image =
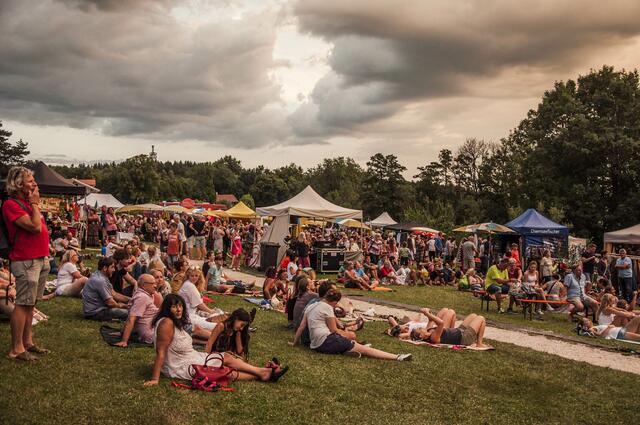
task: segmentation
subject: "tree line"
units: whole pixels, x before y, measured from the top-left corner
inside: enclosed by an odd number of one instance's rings
[[[327,158],[316,166],[306,170],[294,164],[272,169],[261,166],[246,169],[237,158],[226,156],[213,162],[157,161],[154,155],[138,155],[121,162],[53,167],[65,177],[94,178],[101,190],[129,203],[191,198],[213,202],[216,193],[232,193],[252,206],[266,206],[283,201],[295,195],[308,184],[330,201],[346,207],[362,209],[366,217],[372,218],[387,210],[396,220],[415,221],[446,231],[458,225],[487,221],[506,222],[530,207],[572,228],[576,235],[600,239],[603,232],[635,224],[640,220],[640,87],[638,71],[617,71],[607,65],[574,80],[561,81],[545,92],[539,104],[505,137],[496,143],[469,137],[456,150],[442,149],[434,160],[420,167],[412,179],[404,178],[405,168],[395,155],[374,154],[364,167],[347,157]]]

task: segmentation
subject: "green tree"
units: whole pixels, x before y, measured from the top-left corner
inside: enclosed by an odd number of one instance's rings
[[[400,217],[405,207],[412,198],[412,194],[413,188],[404,178],[402,174],[407,168],[399,163],[395,155],[385,155],[378,153],[371,157],[367,164],[367,169],[364,176],[361,195],[362,197],[362,204],[368,216],[374,217],[383,212],[386,211],[393,216]]]
[[[361,209],[361,205],[360,193],[364,172],[361,166],[352,159],[343,157],[324,159],[322,163],[315,167],[308,170],[307,174],[309,182],[317,192],[328,200],[336,204],[349,208]]]
[[[23,164],[27,155],[29,155],[28,144],[20,139],[14,144],[9,141],[12,135],[12,132],[4,129],[1,120],[0,122],[0,178],[4,178],[11,166],[19,165]]]
[[[255,210],[255,202],[251,194],[245,194],[238,200],[241,202],[242,202],[246,205],[253,210]]]

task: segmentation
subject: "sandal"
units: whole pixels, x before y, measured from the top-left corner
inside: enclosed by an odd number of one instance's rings
[[[26,351],[24,351],[14,357],[7,355],[8,358],[12,360],[17,360],[26,362],[30,362],[37,361],[38,357],[35,356]]]
[[[356,321],[356,327],[355,331],[358,331],[362,329],[364,325],[364,319],[361,317],[359,317]]]
[[[286,367],[279,369],[273,368],[272,371],[271,377],[269,378],[269,382],[275,383],[283,376],[288,372],[290,366],[286,366]]]
[[[51,350],[46,349],[38,346],[35,344],[34,344],[29,347],[25,350],[31,353],[34,353],[44,355],[51,353]]]

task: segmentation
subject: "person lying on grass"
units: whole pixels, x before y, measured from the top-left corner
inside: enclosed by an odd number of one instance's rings
[[[474,346],[480,348],[485,347],[483,340],[486,325],[486,321],[484,317],[474,314],[468,315],[460,326],[456,328],[447,326],[451,325],[451,317],[449,316],[442,318],[432,314],[428,308],[420,310],[429,320],[429,324],[422,329],[418,328],[413,330],[410,335],[411,339],[423,341],[434,344],[445,344],[449,345]]]
[[[389,360],[406,361],[411,359],[411,354],[392,354],[360,344],[347,338],[339,333],[338,323],[334,313],[334,309],[342,297],[339,290],[333,288],[328,290],[322,299],[308,308],[297,331],[292,345],[298,345],[305,330],[309,329],[310,348],[315,351],[327,354],[345,354]]]
[[[193,350],[193,341],[187,330],[190,324],[186,311],[185,301],[179,295],[171,294],[165,298],[158,314],[154,319],[153,324],[155,328],[154,342],[156,350],[156,354],[151,379],[144,382],[145,386],[158,385],[161,373],[170,378],[190,380],[191,376],[189,369],[192,364],[203,364],[209,353]],[[282,368],[272,362],[266,367],[262,368],[253,366],[234,356],[224,353],[224,364],[235,369],[234,380],[245,381],[251,381],[255,380],[276,382],[287,372],[288,368]]]
[[[406,340],[410,339],[413,331],[417,329],[433,329],[437,328],[437,324],[427,318],[426,322],[423,320],[420,314],[412,320],[408,317],[405,317],[404,323],[400,324],[397,318],[391,316],[387,319],[391,328],[386,332],[391,336]],[[456,313],[453,309],[443,308],[438,311],[436,316],[442,319],[444,328],[454,328],[456,320]],[[428,309],[421,309],[421,314],[427,315],[422,311]]]
[[[588,331],[592,335],[602,337],[606,339],[628,340],[629,341],[640,342],[640,317],[636,317],[629,321],[627,325],[623,327],[614,326],[613,324],[602,324],[595,326],[592,321],[585,317],[580,319],[578,331],[581,335]]]

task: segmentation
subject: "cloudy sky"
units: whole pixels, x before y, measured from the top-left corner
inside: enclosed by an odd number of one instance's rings
[[[441,148],[455,149],[467,136],[496,141],[509,133],[556,80],[565,80],[606,64],[628,69],[637,68],[640,55],[640,4],[637,0],[583,1],[549,0],[522,2],[495,0],[348,0],[0,0],[0,117],[5,127],[29,143],[33,157],[54,163],[121,159],[149,151],[153,143],[161,160],[214,160],[229,153],[249,166],[275,167],[293,162],[308,168],[326,157],[351,156],[363,165],[374,152],[395,153],[409,169],[407,175],[434,159]]]

